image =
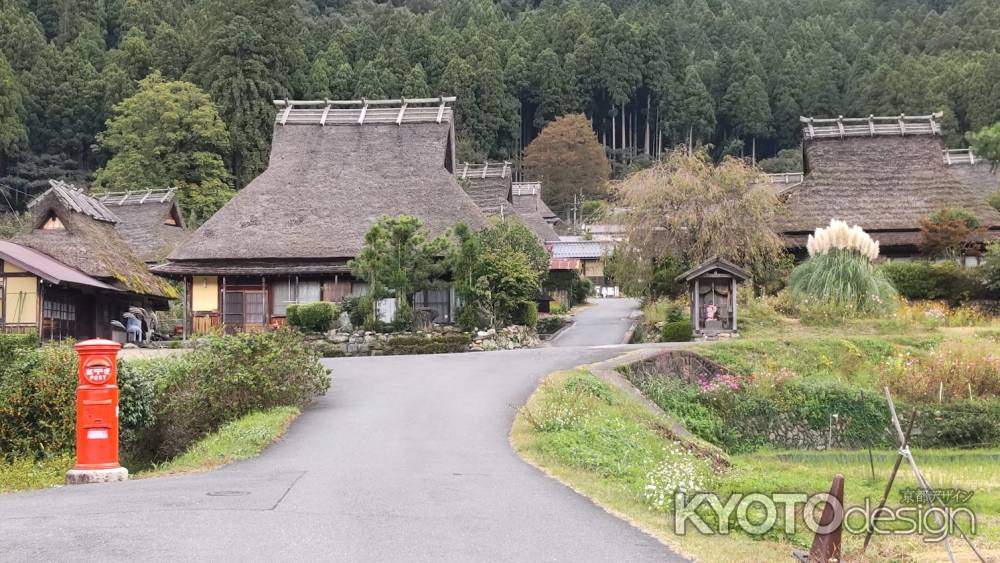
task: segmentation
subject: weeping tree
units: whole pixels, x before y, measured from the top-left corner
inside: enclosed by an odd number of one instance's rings
[[[373,328],[378,318],[377,309],[379,300],[392,295],[396,300],[395,322],[398,328],[409,329],[414,321],[410,297],[413,293],[425,289],[431,281],[444,273],[445,264],[442,259],[447,253],[449,244],[444,235],[430,240],[422,222],[416,216],[400,215],[394,217],[384,216],[366,233],[364,249],[348,264],[353,274],[368,283],[368,293],[366,297],[366,326]]]
[[[789,289],[794,300],[808,311],[819,312],[828,317],[872,316],[890,309],[895,303],[896,291],[883,270],[873,265],[879,254],[879,244],[858,226],[850,227],[844,222],[833,220],[828,227],[818,229],[808,238],[807,247],[809,258],[792,271],[789,281]]]
[[[780,203],[771,191],[756,182],[759,173],[738,160],[728,158],[716,167],[703,152],[690,155],[680,149],[655,166],[632,174],[617,187],[617,206],[630,210],[623,217],[627,241],[616,250],[614,261],[615,279],[626,292],[635,295],[651,295],[659,269],[665,264],[696,264],[717,255],[759,275],[774,267],[784,254],[781,240],[770,226]]]

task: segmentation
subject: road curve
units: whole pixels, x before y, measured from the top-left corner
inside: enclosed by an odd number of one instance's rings
[[[336,359],[327,362],[333,370],[332,391],[305,411],[283,440],[266,450],[260,457],[203,474],[0,495],[0,561],[166,560],[215,561],[245,560],[416,561],[683,561],[658,542],[518,459],[507,441],[515,406],[523,403],[545,373],[614,356],[614,348],[551,347],[533,350],[468,354]]]

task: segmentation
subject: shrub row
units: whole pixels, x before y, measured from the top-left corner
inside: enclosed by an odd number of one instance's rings
[[[189,354],[156,360],[121,362],[119,368],[121,444],[126,456],[146,460],[164,460],[184,451],[190,444],[227,422],[254,411],[280,406],[302,406],[328,389],[330,384],[327,371],[304,346],[300,335],[291,329],[283,329],[276,332],[204,337]],[[0,449],[6,457],[41,457],[72,450],[74,445],[76,371],[77,359],[71,344],[53,344],[19,352],[0,380]]]
[[[976,299],[985,299],[996,296],[990,294],[985,285],[981,271],[977,268],[964,268],[951,261],[939,262],[917,260],[915,261],[895,261],[884,264],[882,268],[900,295],[908,299],[933,300],[942,299],[954,302]]]
[[[289,305],[287,308],[286,317],[288,324],[305,332],[326,332],[332,328],[339,314],[337,306],[329,302],[314,302],[316,303]]]
[[[390,338],[386,346],[387,353],[391,355],[425,354],[448,353],[457,353],[466,351],[471,340],[468,334],[446,334],[432,337],[410,336],[399,336]]]

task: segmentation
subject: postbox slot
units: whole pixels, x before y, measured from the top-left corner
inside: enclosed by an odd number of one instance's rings
[[[111,405],[112,401],[109,399],[105,400],[83,400],[83,405],[87,406],[106,405]]]

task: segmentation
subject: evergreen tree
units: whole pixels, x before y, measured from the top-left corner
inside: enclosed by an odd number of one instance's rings
[[[686,69],[684,80],[680,88],[676,110],[676,114],[673,119],[675,138],[686,143],[696,144],[710,137],[716,124],[716,119],[713,100],[699,74],[697,68],[692,65]]]
[[[428,97],[432,95],[430,88],[427,82],[427,77],[422,66],[418,63],[411,68],[404,81],[403,88],[403,96],[413,98]]]
[[[24,107],[22,101],[21,87],[16,80],[13,69],[8,63],[5,56],[0,52],[0,177],[6,173],[7,163],[15,153],[26,146],[27,134],[24,122]]]
[[[229,151],[226,161],[239,190],[266,168],[270,145],[270,135],[275,113],[273,102],[281,88],[268,68],[267,48],[263,43],[263,39],[246,18],[237,16],[213,35],[208,51],[214,54],[215,63],[204,78],[204,82],[229,130]]]

